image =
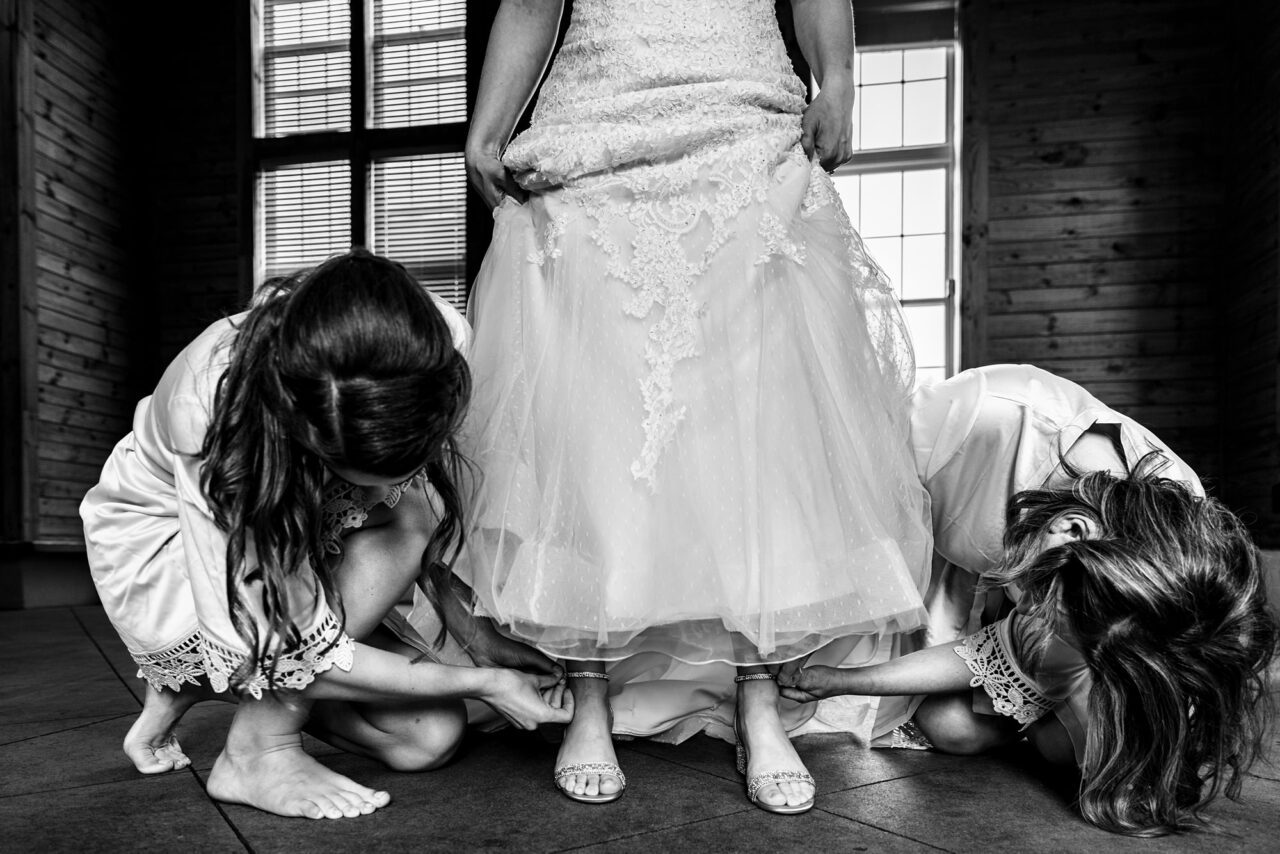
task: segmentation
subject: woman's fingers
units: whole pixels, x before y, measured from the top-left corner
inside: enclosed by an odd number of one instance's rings
[[[802,671],[809,656],[791,661],[786,662],[781,665],[776,677],[779,686],[786,687],[792,687],[796,685],[797,678],[798,674]]]
[[[779,687],[779,693],[783,698],[803,703],[812,702],[821,698],[799,689],[788,687]]]

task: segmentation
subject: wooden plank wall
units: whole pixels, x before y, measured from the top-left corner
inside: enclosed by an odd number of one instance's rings
[[[1280,547],[1280,447],[1277,388],[1280,383],[1280,5],[1272,0],[1242,0],[1232,33],[1234,63],[1232,69],[1234,119],[1231,123],[1233,178],[1229,186],[1229,235],[1220,271],[1227,295],[1224,430],[1226,501],[1253,519],[1256,537],[1267,547]]]
[[[36,542],[83,542],[77,507],[86,490],[97,481],[102,464],[114,443],[127,431],[137,388],[130,378],[138,341],[135,325],[139,306],[130,260],[131,199],[136,192],[123,105],[126,95],[119,10],[108,0],[48,0],[34,4],[31,38],[34,86],[35,277],[38,348],[35,367],[39,392],[34,434],[38,446],[35,483],[37,513],[31,539]]]
[[[1221,221],[1224,205],[1225,46],[1221,9],[1211,0],[971,0],[961,6],[970,102],[966,127],[977,127],[977,159],[966,152],[966,334],[967,365],[1026,361],[1080,382],[1108,403],[1154,429],[1199,471],[1213,478],[1221,473],[1219,438],[1221,309]]]

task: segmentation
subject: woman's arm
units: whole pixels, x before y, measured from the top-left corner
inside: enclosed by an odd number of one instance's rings
[[[505,194],[519,195],[520,191],[503,168],[500,157],[520,116],[530,100],[551,56],[563,8],[563,0],[504,0],[496,15],[490,35],[465,150],[469,180],[490,208],[494,208]]]
[[[412,659],[357,642],[350,671],[335,667],[322,672],[302,693],[308,699],[325,699],[364,702],[474,698],[489,704],[519,728],[531,730],[544,723],[569,723],[573,715],[573,702],[570,693],[557,691],[559,681],[556,675],[525,673],[504,668],[455,666],[436,664],[423,657]]]
[[[852,113],[855,93],[853,81],[854,34],[851,2],[847,0],[792,0],[793,17],[798,44],[820,87],[820,92],[805,110],[802,121],[802,144],[807,156],[818,159],[824,169],[831,171],[852,158]]]
[[[966,663],[955,652],[953,642],[928,648],[878,665],[846,669],[823,666],[804,667],[802,661],[787,662],[777,676],[781,694],[789,699],[806,702],[844,694],[877,696],[950,693],[970,688],[971,673]]]

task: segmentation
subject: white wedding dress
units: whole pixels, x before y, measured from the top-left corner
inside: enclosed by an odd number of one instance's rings
[[[570,28],[538,99],[532,126],[509,145],[503,160],[531,195],[523,205],[508,199],[496,210],[493,240],[473,290],[473,397],[464,444],[479,473],[461,575],[475,588],[480,606],[507,631],[556,657],[611,660],[639,681],[669,678],[675,667],[721,662],[695,678],[731,687],[725,665],[792,659],[845,636],[878,636],[919,626],[931,551],[927,499],[913,468],[907,440],[906,404],[913,380],[912,351],[892,289],[851,226],[829,177],[807,159],[799,144],[805,92],[784,51],[772,0],[576,0]],[[649,734],[678,722],[653,707],[642,714],[615,699],[620,730]]]

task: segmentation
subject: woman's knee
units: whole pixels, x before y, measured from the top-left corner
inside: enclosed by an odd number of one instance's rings
[[[970,697],[967,692],[961,694],[931,697],[920,706],[915,716],[916,724],[938,751],[960,755],[972,755],[982,753],[1006,743],[1017,737],[1016,731],[1010,734],[1003,720],[985,715],[979,715],[972,710]]]
[[[433,770],[447,764],[456,753],[462,741],[466,723],[465,712],[460,707],[456,710],[451,708],[447,711],[437,710],[419,715],[411,715],[401,722],[396,731],[379,752],[381,761],[393,770],[405,772],[419,772]]]

